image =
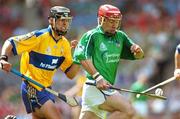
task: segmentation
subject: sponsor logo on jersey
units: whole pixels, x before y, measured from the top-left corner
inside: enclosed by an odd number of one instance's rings
[[[107,54],[106,57],[106,63],[110,63],[119,62],[119,59],[120,55],[118,54]]]
[[[40,64],[40,67],[47,69],[54,69],[58,66],[56,65],[54,65],[44,64],[42,61]]]
[[[51,66],[50,64],[46,64],[42,62],[40,63],[40,67],[47,69],[55,69],[57,67],[58,59],[52,59]]]
[[[57,68],[64,62],[65,58],[66,57],[61,56],[63,57],[58,57],[45,54],[38,53],[33,51],[32,51],[28,54],[30,55],[30,59],[29,64],[31,64],[38,68],[47,70],[51,70],[51,71]]]
[[[120,55],[118,54],[108,54],[108,52],[106,50],[103,54],[103,59],[104,59],[106,63],[115,63],[119,62]]]
[[[52,63],[50,64],[54,65],[52,64],[57,64],[58,63],[58,59],[52,59]]]

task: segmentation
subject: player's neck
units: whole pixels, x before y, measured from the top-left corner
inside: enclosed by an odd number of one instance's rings
[[[57,41],[62,38],[61,34],[60,37],[57,33],[56,34],[53,30],[52,35],[56,41]]]

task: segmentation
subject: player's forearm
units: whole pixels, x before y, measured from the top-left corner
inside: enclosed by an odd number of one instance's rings
[[[13,46],[11,44],[8,40],[6,40],[2,48],[0,59],[0,69],[4,69],[2,70],[9,72],[11,68],[12,65],[8,62],[8,57],[9,55],[12,51]]]
[[[6,40],[2,48],[1,55],[5,55],[8,56],[12,53],[12,49],[13,47],[10,42],[11,41]]]
[[[82,59],[81,64],[86,71],[92,76],[97,72],[97,71],[93,64],[91,60],[83,60]]]
[[[70,69],[66,74],[66,75],[69,79],[73,79],[79,71],[80,70],[80,66],[76,64],[73,64]]]
[[[179,55],[178,51],[176,51],[175,56],[175,69],[180,69],[180,53]]]

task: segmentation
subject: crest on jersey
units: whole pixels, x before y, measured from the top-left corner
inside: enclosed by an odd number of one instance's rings
[[[46,53],[50,55],[51,55],[51,49],[49,45],[47,49],[46,48]]]
[[[106,45],[102,42],[100,45],[100,51],[106,51],[107,49]]]

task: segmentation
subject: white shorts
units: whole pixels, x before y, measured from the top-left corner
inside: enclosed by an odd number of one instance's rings
[[[106,117],[107,113],[107,111],[102,110],[98,108],[98,104],[99,105],[105,102],[106,98],[106,96],[109,96],[114,94],[118,92],[116,91],[111,89],[104,91],[106,90],[100,90],[95,87],[97,86],[93,86],[85,84],[84,84],[83,88],[82,101],[82,106],[81,113],[86,112],[84,111],[89,111],[94,113],[99,117],[102,119],[104,119]],[[88,80],[88,78],[86,82],[96,82],[93,80]]]

